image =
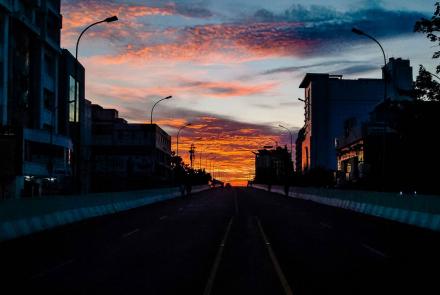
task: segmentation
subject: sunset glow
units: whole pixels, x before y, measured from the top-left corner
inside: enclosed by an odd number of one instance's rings
[[[423,37],[413,34],[410,20],[407,26],[396,26],[400,19],[415,20],[432,10],[431,3],[422,4],[416,10],[410,1],[401,1],[399,11],[391,10],[388,1],[330,1],[328,6],[305,6],[284,1],[271,6],[262,1],[219,1],[210,4],[203,1],[133,1],[67,0],[62,2],[63,25],[62,46],[73,51],[78,34],[86,25],[113,15],[118,15],[119,22],[94,28],[84,37],[79,52],[79,59],[86,69],[86,98],[105,107],[118,109],[120,117],[132,122],[148,122],[151,107],[156,100],[172,94],[173,99],[162,103],[155,109],[154,120],[173,137],[173,150],[176,149],[176,134],[178,129],[190,121],[192,125],[181,132],[179,143],[180,156],[189,164],[188,153],[191,143],[196,146],[196,168],[200,166],[200,150],[202,154],[201,166],[206,169],[205,158],[209,153],[217,172],[226,181],[242,185],[254,175],[254,156],[252,152],[277,141],[280,146],[290,147],[290,138],[286,131],[277,127],[280,123],[295,132],[303,125],[303,104],[296,98],[304,96],[298,86],[305,72],[324,72],[339,73],[349,77],[379,77],[382,59],[373,44],[352,36],[350,29],[354,24],[366,28],[381,39],[389,55],[401,56],[401,48],[412,48],[405,51],[405,58],[411,53],[412,64],[424,63],[429,68],[430,49]],[[364,20],[364,15],[369,15],[369,21]],[[359,60],[360,50],[364,56]]]

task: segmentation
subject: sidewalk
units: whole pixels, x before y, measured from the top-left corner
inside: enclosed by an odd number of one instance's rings
[[[327,205],[355,211],[365,214],[376,216],[437,231],[440,231],[440,196],[430,195],[410,195],[406,194],[364,191],[356,191],[318,188],[309,188],[291,187],[288,196],[311,201]],[[272,186],[271,192],[285,195],[284,187],[280,186]],[[256,185],[252,187],[259,189],[267,190],[267,185]]]
[[[165,188],[158,189],[124,192],[100,193],[84,195],[55,196],[24,199],[16,199],[0,201],[0,241],[11,239],[59,226],[94,217],[118,212],[166,200],[181,196],[179,188]],[[196,193],[204,190],[209,189],[209,185],[193,187],[192,193]]]

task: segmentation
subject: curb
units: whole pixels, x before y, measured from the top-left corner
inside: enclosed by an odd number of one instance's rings
[[[83,220],[99,216],[108,215],[151,204],[167,200],[176,198],[181,196],[179,191],[162,194],[126,201],[114,202],[97,206],[84,207],[61,211],[58,211],[43,215],[20,219],[6,221],[0,224],[0,242],[17,238],[38,232],[73,223]],[[193,193],[197,193],[209,189],[209,187],[202,186],[204,187],[198,187],[193,190]]]
[[[380,206],[380,205],[333,198],[322,197],[317,195],[289,192],[289,197],[310,201],[321,204],[353,211],[394,221],[436,231],[440,231],[440,214],[435,214],[390,207]],[[284,190],[272,187],[271,192],[283,195],[285,195]],[[254,185],[253,188],[268,191],[265,186]]]

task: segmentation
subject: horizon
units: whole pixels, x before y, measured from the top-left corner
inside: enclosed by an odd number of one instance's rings
[[[351,33],[351,27],[357,27],[375,36],[383,44],[387,57],[410,59],[415,80],[420,63],[433,72],[435,65],[432,59],[432,46],[423,34],[412,32],[413,24],[422,17],[431,17],[435,1],[422,1],[416,4],[411,1],[355,1],[277,1],[268,5],[261,1],[242,0],[238,6],[232,1],[213,2],[209,1],[154,1],[147,4],[143,1],[70,1],[62,1],[61,11],[63,15],[62,46],[73,52],[76,39],[80,31],[88,24],[113,15],[118,15],[120,21],[95,27],[85,35],[79,50],[79,60],[86,69],[86,98],[96,104],[119,110],[119,116],[131,123],[148,122],[152,103],[171,94],[173,98],[158,105],[154,113],[154,121],[172,136],[172,150],[176,150],[176,135],[178,128],[187,123],[192,123],[180,134],[179,151],[185,163],[189,163],[188,150],[193,142],[196,146],[196,167],[199,166],[199,150],[213,154],[215,165],[224,176],[224,181],[243,186],[254,173],[254,156],[251,152],[278,141],[279,146],[290,148],[290,138],[286,131],[277,127],[280,123],[296,133],[303,125],[303,103],[296,98],[303,98],[303,92],[298,85],[307,72],[341,74],[350,79],[367,78],[380,78],[383,58],[375,43]]]

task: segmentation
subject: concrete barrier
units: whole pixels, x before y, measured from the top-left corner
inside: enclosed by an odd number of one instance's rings
[[[327,189],[307,188],[290,188],[288,195],[291,197],[311,201],[322,204],[354,211],[364,214],[375,216],[436,231],[440,231],[440,196],[420,195],[402,195],[394,193],[373,192],[363,191],[351,191]],[[271,192],[279,194],[285,195],[284,187],[278,186],[271,186]],[[267,185],[262,185],[254,184],[253,187],[257,189],[268,190]]]
[[[175,198],[181,196],[179,188],[167,188],[163,189],[158,189],[128,192],[103,193],[75,196],[56,196],[27,199],[21,199],[5,200],[0,202],[0,241],[8,240],[23,236],[86,219],[115,213]],[[193,187],[192,193],[200,192],[211,188],[207,185]]]

